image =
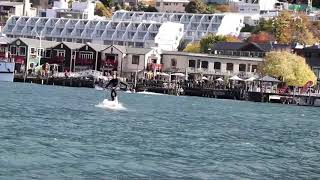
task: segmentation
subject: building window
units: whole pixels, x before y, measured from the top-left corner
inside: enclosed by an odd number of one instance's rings
[[[171,65],[172,67],[176,67],[177,63],[177,60],[174,58],[172,58],[171,61]]]
[[[60,57],[65,57],[65,51],[57,51],[57,56]]]
[[[88,53],[80,52],[80,58],[83,59],[93,59],[93,53]],[[76,52],[72,52],[74,53]],[[76,54],[72,54],[74,55]]]
[[[160,2],[156,2],[156,6],[159,7],[160,6]]]
[[[199,58],[197,61],[197,66],[195,67],[200,68],[201,66],[201,60]]]
[[[195,68],[196,62],[195,60],[189,60],[189,67],[194,68]]]
[[[36,54],[36,49],[35,48],[31,48],[30,50],[31,54]]]
[[[10,51],[12,55],[16,55],[17,54],[17,50],[16,46],[11,46],[11,50]]]
[[[37,54],[39,57],[43,57],[44,55],[44,49],[38,49]]]
[[[246,70],[246,64],[240,64],[239,67],[239,71],[241,72],[245,72]]]
[[[19,55],[21,56],[25,56],[26,54],[26,47],[22,46],[23,47],[19,47]]]
[[[226,70],[229,71],[233,71],[233,63],[227,63],[227,65]]]
[[[132,58],[132,64],[134,64],[138,65],[139,63],[140,56],[136,55],[133,55]]]
[[[169,5],[169,3],[164,3],[164,5]]]
[[[46,58],[50,58],[51,56],[51,50],[46,50],[45,56]]]
[[[257,70],[257,65],[252,65],[252,72],[256,72]]]
[[[208,61],[202,61],[201,66],[201,68],[206,69],[208,69]]]
[[[214,62],[214,69],[216,70],[220,70],[221,68],[221,63],[219,62]]]

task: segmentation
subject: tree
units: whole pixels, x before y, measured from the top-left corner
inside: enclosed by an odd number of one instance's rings
[[[240,40],[233,36],[224,36],[220,35],[208,34],[207,36],[203,37],[200,41],[200,52],[207,53],[211,50],[209,50],[213,45],[214,43],[219,42],[239,42]]]
[[[70,0],[66,3],[68,3],[68,7],[71,8],[72,8],[72,6],[73,0]]]
[[[273,33],[274,33],[273,19],[267,20],[261,19],[263,20],[260,20],[258,25],[256,26],[252,32],[257,33],[261,31],[264,31],[272,34]]]
[[[254,32],[255,28],[254,26],[251,26],[247,24],[245,24],[245,25],[241,30],[241,32]]]
[[[274,21],[275,35],[276,40],[280,43],[284,43],[287,44],[291,42],[291,35],[292,31],[291,26],[291,16],[289,12],[282,12],[279,17]]]
[[[196,53],[200,53],[200,43],[198,42],[192,42],[194,43],[189,43],[183,51],[185,52]]]
[[[239,38],[235,36],[234,36],[229,35],[225,36],[225,41],[228,42],[240,42],[240,39]]]
[[[99,16],[110,17],[112,17],[112,12],[109,8],[105,7],[102,3],[97,3],[96,6],[95,10],[95,14]]]
[[[188,41],[184,39],[181,39],[177,48],[179,50],[177,51],[182,51],[187,47],[188,43]]]
[[[158,10],[153,6],[151,6],[142,2],[139,2],[138,5],[134,10],[138,11],[151,12],[158,12]]]
[[[215,8],[218,12],[231,12],[232,11],[232,7],[231,9],[230,5],[224,4],[220,4],[222,5],[216,5]]]
[[[112,0],[100,0],[101,3],[105,6],[111,8],[112,6],[112,2],[113,4]]]
[[[186,5],[185,10],[188,13],[200,13],[198,14],[206,13],[207,11],[207,7],[202,0],[192,0]]]
[[[266,43],[272,41],[273,39],[272,35],[266,32],[260,32],[257,34],[252,34],[250,38],[249,37],[249,42],[260,43]]]
[[[275,52],[269,52],[266,56],[263,63],[259,66],[259,71],[264,75],[268,75],[276,77],[280,77],[287,85],[292,86],[299,86],[301,87],[305,85],[308,81],[313,81],[315,85],[317,81],[317,78],[311,69],[306,63],[304,58],[300,56],[298,56],[287,51],[279,51]]]
[[[116,3],[115,6],[115,11],[121,10],[122,8],[120,4],[118,3]]]
[[[314,44],[317,40],[309,29],[310,29],[312,25],[309,20],[305,15],[301,14],[297,14],[293,15],[288,12],[283,12],[279,17],[275,19],[273,26],[274,26],[275,33],[275,37],[278,42],[287,44],[292,43],[310,44]]]
[[[206,11],[202,13],[207,14],[214,14],[216,12],[215,7],[216,6],[210,5],[206,5]]]

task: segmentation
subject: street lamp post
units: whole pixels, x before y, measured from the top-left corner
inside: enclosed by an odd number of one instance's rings
[[[39,39],[40,40],[39,45],[39,51],[37,52],[38,60],[38,64],[40,67],[41,59],[42,51],[41,53],[42,47],[42,33],[43,31],[40,32],[40,36],[37,31],[35,31],[37,36]]]

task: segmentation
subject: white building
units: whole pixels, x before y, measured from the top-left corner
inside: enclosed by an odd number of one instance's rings
[[[163,71],[168,72],[184,72],[186,71],[191,74],[196,73],[194,74],[200,73],[204,75],[227,76],[239,75],[249,77],[255,74],[255,70],[251,67],[257,67],[263,60],[263,58],[249,57],[236,57],[216,55],[202,54],[196,53],[174,52],[163,52],[162,57],[163,67]]]
[[[183,37],[184,28],[183,24],[178,23],[166,22],[168,23],[164,23],[160,26],[159,31],[155,38],[155,42],[159,48],[160,47],[163,50],[178,50],[176,49],[179,45],[180,41]]]
[[[0,1],[0,20],[7,18],[13,15],[18,16],[24,16],[22,15],[31,16],[36,16],[36,10],[35,8],[31,8],[31,3],[27,0],[25,2],[18,2],[4,1]]]
[[[240,33],[240,31],[244,25],[243,20],[244,20],[244,16],[240,14],[231,13],[219,14],[200,14],[182,13],[178,13],[140,12],[120,11],[116,11],[112,18],[115,21],[145,22],[160,22],[158,23],[171,22],[180,23],[184,25],[184,34],[183,39],[190,41],[195,41],[199,40],[204,36],[210,33],[222,35],[231,35],[238,36]]]
[[[69,42],[85,43],[88,42],[100,44],[111,45],[112,44],[143,48],[158,47],[162,49],[175,51],[181,39],[185,39],[188,41],[194,41],[199,40],[204,36],[210,33],[222,35],[233,35],[238,36],[243,25],[243,16],[238,14],[198,14],[176,13],[124,12],[119,10],[113,15],[112,20],[94,20],[78,19],[58,18],[36,17],[27,17],[13,16],[7,21],[6,25],[3,29],[3,33],[10,37],[24,37],[33,38],[38,35],[42,34],[43,38],[47,40],[60,42],[64,41]],[[169,22],[173,22],[172,26],[168,25]]]
[[[233,2],[237,2],[240,0],[205,0],[206,3],[211,4],[227,4]]]
[[[156,9],[160,12],[166,12],[181,13],[185,12],[185,6],[191,1],[187,0],[156,0]]]
[[[280,8],[281,6],[278,1],[279,0],[234,0],[233,2],[229,2],[230,5],[234,7],[232,8],[241,13],[260,13],[260,11],[266,11],[283,10]]]
[[[68,3],[64,0],[60,0],[58,1],[54,1],[54,5],[51,9],[41,10],[39,11],[39,15],[40,17],[59,18],[66,18],[85,19],[94,19],[95,3],[94,1],[87,0],[84,2],[77,1],[73,1],[71,9],[68,7]]]

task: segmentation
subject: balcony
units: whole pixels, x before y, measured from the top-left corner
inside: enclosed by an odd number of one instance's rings
[[[163,67],[163,65],[161,64],[152,63],[148,63],[147,66],[147,71],[161,71]]]
[[[261,58],[265,56],[265,52],[246,51],[239,51],[223,50],[213,50],[214,53],[218,55],[231,56],[244,57],[248,57],[255,58],[253,57],[260,58]]]
[[[79,58],[75,60],[75,64],[81,66],[90,66],[94,64],[94,61],[91,59],[83,59]]]
[[[65,60],[65,57],[61,56],[56,56],[48,60],[48,63],[51,64],[63,64]]]

